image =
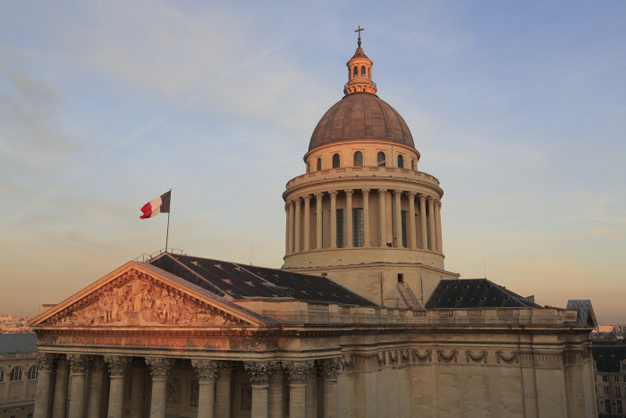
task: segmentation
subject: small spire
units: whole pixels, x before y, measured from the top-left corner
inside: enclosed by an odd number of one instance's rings
[[[361,31],[365,30],[363,29],[365,28],[360,28],[360,25],[359,25],[357,30],[354,31],[358,33],[358,47],[361,47]]]

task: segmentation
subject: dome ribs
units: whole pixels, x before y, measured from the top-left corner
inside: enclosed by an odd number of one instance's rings
[[[351,102],[352,106],[350,114],[350,135],[345,136],[346,139],[359,138],[365,137],[365,116],[364,101],[364,97],[357,97],[357,100],[352,100]]]
[[[368,138],[372,138],[375,136],[374,131],[374,123],[372,115],[372,112],[364,112],[364,137]],[[365,101],[366,97],[364,94],[363,98],[363,102],[365,107]]]
[[[372,100],[372,102],[370,105],[370,110],[372,114],[373,123],[374,131],[374,138],[379,138],[383,140],[386,140],[388,136],[387,123],[381,103],[377,102],[376,100]]]

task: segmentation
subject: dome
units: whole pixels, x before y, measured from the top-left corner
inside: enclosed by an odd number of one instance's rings
[[[406,123],[399,113],[384,101],[374,94],[362,92],[347,95],[328,110],[318,123],[311,137],[309,151],[325,145],[347,141],[376,140],[396,143],[415,148],[411,133]]]

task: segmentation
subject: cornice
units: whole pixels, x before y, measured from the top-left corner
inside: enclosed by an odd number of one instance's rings
[[[383,185],[391,183],[401,183],[416,186],[420,186],[431,190],[438,194],[438,198],[442,197],[445,192],[439,187],[423,181],[403,178],[383,177],[342,177],[333,179],[323,179],[296,185],[289,188],[284,192],[282,196],[285,201],[292,199],[291,195],[301,190],[332,184],[338,184],[338,186],[324,190],[326,192],[335,189],[339,191],[347,187],[341,184],[350,183],[368,183],[367,189],[377,189],[377,187],[371,183]],[[410,190],[405,187],[403,191],[420,193],[416,190]],[[315,193],[317,192],[313,190],[306,192],[306,194]],[[352,186],[349,188],[358,189],[358,187]],[[392,187],[384,186],[388,188],[393,189]]]

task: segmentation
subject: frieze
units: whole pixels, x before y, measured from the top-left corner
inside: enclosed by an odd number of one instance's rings
[[[396,351],[389,351],[388,353],[389,365],[392,366],[393,366],[397,365],[398,361],[398,352]]]
[[[197,338],[181,336],[174,337],[170,336],[149,336],[129,334],[121,336],[97,335],[43,335],[38,339],[40,344],[47,345],[83,345],[116,346],[159,347],[178,348],[191,348],[195,347],[205,349],[228,349],[232,346],[227,338]]]
[[[467,363],[470,363],[470,360],[477,363],[481,362],[487,363],[487,360],[488,354],[487,350],[481,350],[478,355],[474,355],[471,350],[467,350],[465,351],[466,355],[466,359]]]
[[[278,347],[278,341],[274,338],[263,337],[263,338],[235,337],[228,339],[229,343],[230,349],[243,350],[269,350],[274,349]]]
[[[167,286],[145,274],[133,270],[126,273],[117,279],[45,321],[43,326],[153,326],[158,325],[206,327],[246,325],[245,322],[198,300],[190,298],[174,288]]]
[[[424,353],[425,354],[420,354],[418,349],[413,349],[412,352],[413,357],[414,361],[424,361],[428,360],[428,362],[432,362],[432,351],[431,349],[427,349]]]
[[[387,353],[383,351],[377,354],[377,357],[379,365],[384,366],[386,365],[387,361]]]
[[[497,363],[501,363],[501,361],[503,361],[508,364],[514,363],[512,362],[519,363],[520,361],[520,351],[514,351],[510,353],[511,354],[507,356],[503,354],[503,351],[499,350],[498,349],[495,353],[497,359]]]
[[[438,358],[438,362],[443,362],[441,361],[450,362],[451,362],[453,359],[455,363],[458,362],[458,350],[456,349],[451,350],[450,354],[445,354],[443,349],[439,349],[437,350]]]

